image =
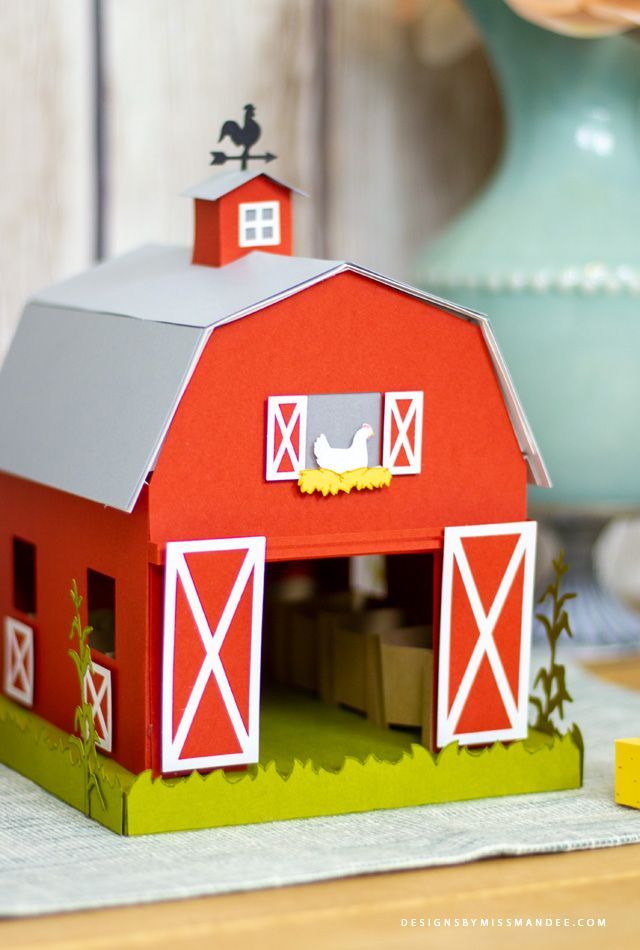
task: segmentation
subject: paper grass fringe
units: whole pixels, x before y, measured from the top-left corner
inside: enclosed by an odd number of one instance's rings
[[[104,756],[106,811],[98,807],[91,816],[116,833],[132,835],[365,811],[500,795],[558,790],[580,786],[583,754],[579,736],[572,730],[564,735],[546,736],[531,730],[527,739],[505,745],[500,743],[478,750],[461,749],[455,742],[436,755],[416,744],[396,762],[382,761],[372,754],[363,761],[347,755],[338,773],[309,762],[296,761],[286,775],[281,774],[273,761],[239,773],[216,770],[205,776],[197,772],[178,779],[153,779],[150,772],[133,775]],[[0,695],[0,760],[75,807],[83,811],[84,787],[82,767],[64,732]]]

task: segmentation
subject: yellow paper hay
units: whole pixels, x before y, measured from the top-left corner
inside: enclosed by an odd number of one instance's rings
[[[323,496],[336,495],[340,492],[350,493],[352,489],[361,490],[367,489],[372,490],[390,486],[392,478],[391,471],[381,466],[366,468],[360,468],[340,474],[326,469],[310,469],[301,471],[298,483],[301,492],[309,494],[320,492]]]

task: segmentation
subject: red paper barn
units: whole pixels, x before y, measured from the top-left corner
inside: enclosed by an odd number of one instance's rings
[[[149,245],[36,294],[27,306],[0,375],[0,607],[3,618],[2,687],[6,695],[70,733],[78,689],[68,650],[71,581],[77,579],[92,634],[94,673],[86,684],[103,749],[132,771],[178,772],[257,761],[259,749],[260,675],[264,580],[278,563],[343,558],[364,554],[429,555],[417,583],[430,587],[437,678],[437,743],[472,743],[525,736],[535,526],[526,520],[526,481],[548,486],[547,474],[487,319],[354,264],[292,257],[291,187],[264,173],[240,172],[217,176],[190,191],[196,206],[195,249]],[[301,470],[317,472],[318,437],[323,436],[330,478],[339,469],[392,474],[390,486],[306,494],[297,486]]]

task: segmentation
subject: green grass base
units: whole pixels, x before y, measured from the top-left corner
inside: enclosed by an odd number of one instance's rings
[[[275,762],[276,770],[284,777],[288,777],[294,769],[296,761],[309,761],[316,770],[322,769],[339,773],[348,757],[364,762],[371,755],[382,761],[391,763],[399,761],[405,753],[409,753],[413,744],[419,742],[419,731],[379,728],[370,724],[364,716],[336,706],[328,705],[304,690],[279,688],[263,691],[261,703],[260,740],[260,766],[266,767]]]
[[[375,728],[357,714],[327,706],[303,694],[289,692],[265,696],[261,721],[261,762],[245,771],[200,773],[177,779],[152,779],[150,771],[134,776],[104,756],[106,811],[93,801],[91,816],[116,832],[133,835],[348,813],[468,799],[574,788],[581,785],[583,752],[578,730],[553,738],[531,730],[527,739],[504,746],[500,743],[479,750],[459,749],[454,743],[435,756],[414,741],[412,733]],[[83,807],[82,771],[64,733],[4,697],[0,696],[0,760],[75,807]]]
[[[77,750],[71,746],[68,735],[51,724],[0,694],[0,761],[33,781],[62,800],[80,810],[84,811],[84,775]],[[135,777],[112,760],[101,755],[104,776],[103,787],[106,809],[93,796],[90,802],[91,816],[110,829],[121,834],[125,833],[125,795],[135,781]]]

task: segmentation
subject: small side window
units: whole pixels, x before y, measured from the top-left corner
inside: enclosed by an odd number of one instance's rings
[[[36,613],[36,546],[32,543],[14,536],[13,541],[13,603],[15,608],[23,613],[32,615]]]
[[[87,589],[88,623],[93,629],[90,638],[90,645],[92,649],[115,659],[116,645],[116,626],[115,622],[116,614],[116,583],[113,577],[88,568],[87,577]]]

